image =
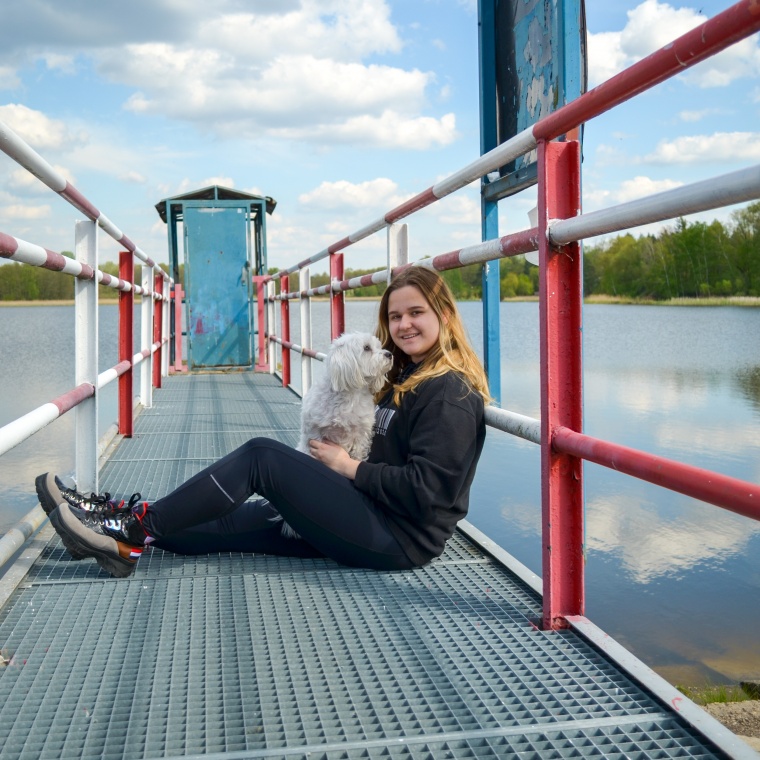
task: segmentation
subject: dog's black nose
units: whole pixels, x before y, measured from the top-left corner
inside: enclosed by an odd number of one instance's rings
[[[392,353],[391,352],[387,350],[383,350],[383,354],[388,358],[392,357]]]

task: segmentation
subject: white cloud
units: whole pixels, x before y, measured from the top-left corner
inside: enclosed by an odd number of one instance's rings
[[[9,104],[0,107],[0,120],[6,123],[26,142],[38,150],[58,149],[86,141],[86,135],[82,132],[73,135],[62,121],[50,118],[41,112],[29,108],[20,104]]]
[[[37,220],[47,218],[50,216],[51,209],[49,205],[34,206],[21,204],[0,205],[0,217],[7,220]]]
[[[683,182],[668,179],[656,180],[640,175],[622,182],[614,189],[590,189],[584,192],[584,206],[589,210],[605,204],[624,203],[681,186]]]
[[[138,172],[134,171],[127,171],[119,176],[120,180],[128,183],[137,184],[145,184],[147,181],[146,177]]]
[[[681,186],[684,182],[666,179],[660,180],[654,180],[645,176],[637,176],[631,179],[623,181],[617,190],[612,193],[613,199],[619,203],[623,203]]]
[[[209,20],[199,18],[182,43],[170,41],[141,42],[94,52],[102,74],[136,89],[124,106],[135,113],[159,114],[196,123],[204,129],[226,137],[275,137],[326,144],[343,143],[422,150],[439,145],[447,145],[457,137],[453,114],[429,117],[423,113],[428,100],[427,89],[436,81],[433,73],[365,62],[366,56],[401,52],[402,42],[390,19],[390,8],[385,0],[372,0],[359,4],[347,4],[334,0],[302,0],[297,7],[269,13],[222,14]]]
[[[150,14],[154,25],[149,31],[117,11],[111,14],[96,11],[86,16],[75,7],[66,17],[48,0],[38,0],[40,7],[36,32],[20,13],[5,19],[26,60],[44,59],[46,66],[68,74],[93,59],[100,75],[131,88],[124,107],[138,114],[154,114],[195,124],[204,132],[230,138],[260,138],[268,136],[327,145],[338,143],[419,150],[450,144],[457,136],[453,114],[428,113],[430,103],[448,97],[447,87],[431,90],[436,83],[434,74],[408,66],[380,65],[367,57],[400,54],[405,44],[392,21],[389,0],[371,0],[348,4],[340,0],[284,0],[280,2],[224,3],[211,15],[205,3],[156,0]],[[19,83],[9,70],[1,69],[0,82]],[[137,0],[137,15],[145,0]]]
[[[24,195],[31,194],[44,194],[49,195],[52,190],[33,174],[22,167],[19,167],[10,173],[8,181],[8,187],[15,190]],[[65,167],[58,165],[53,165],[54,170],[64,177],[70,184],[75,185],[76,181],[74,175]]]
[[[75,61],[73,55],[64,55],[53,53],[47,53],[42,57],[48,69],[61,71],[66,74],[71,74],[75,73],[76,69]]]
[[[20,81],[14,68],[7,66],[0,66],[0,90],[10,90],[15,89],[20,86]]]
[[[398,193],[397,184],[388,178],[376,178],[376,179],[360,183],[354,183],[344,180],[333,182],[323,182],[315,189],[299,196],[299,203],[316,210],[331,210],[343,208],[380,209],[388,210],[402,201]]]
[[[299,7],[289,12],[263,15],[252,13],[226,14],[199,23],[198,41],[200,45],[227,51],[236,57],[248,61],[268,61],[287,51],[289,55],[301,54],[350,60],[355,60],[374,53],[400,52],[402,45],[398,33],[390,21],[390,9],[385,0],[365,0],[361,3],[346,3],[341,0],[303,0]]]
[[[685,110],[680,112],[678,116],[682,121],[689,122],[696,122],[700,121],[709,115],[715,112],[715,109],[703,109],[701,110]]]
[[[269,130],[273,135],[290,139],[311,140],[328,144],[338,143],[390,148],[413,149],[423,150],[435,146],[447,145],[454,141],[458,135],[455,126],[455,114],[446,114],[440,119],[425,117],[407,118],[393,111],[385,111],[380,116],[364,115],[350,118],[341,124],[310,125]]]
[[[460,194],[447,196],[431,207],[431,211],[441,223],[452,225],[472,225],[478,233],[481,222],[480,198],[474,198],[464,194]]]
[[[647,0],[628,12],[628,21],[622,31],[588,34],[589,86],[595,86],[648,55],[665,46],[705,21],[707,17],[690,7],[677,8],[657,0]],[[740,77],[757,77],[760,70],[760,49],[755,38],[748,38],[737,43],[725,51],[697,65],[685,74],[687,80],[701,87],[724,87]]]
[[[760,160],[760,133],[744,132],[722,132],[709,135],[684,136],[659,142],[654,152],[644,157],[643,161],[658,164],[727,163]]]
[[[163,43],[132,48],[128,75],[125,69],[121,75],[143,88],[128,100],[126,108],[138,113],[159,113],[196,122],[222,135],[260,137],[264,134],[276,137],[331,144],[337,142],[418,149],[449,144],[457,137],[453,113],[439,118],[418,115],[433,76],[420,71],[305,56],[280,55],[262,67],[241,68],[240,63],[217,51],[178,51]]]
[[[618,496],[614,498],[597,498],[588,502],[586,512],[587,545],[590,552],[614,553],[619,556],[628,574],[639,584],[648,584],[662,577],[671,576],[715,559],[719,561],[744,551],[749,540],[760,528],[744,518],[726,513],[711,506],[695,502],[675,520],[664,519],[655,509],[635,499]]]

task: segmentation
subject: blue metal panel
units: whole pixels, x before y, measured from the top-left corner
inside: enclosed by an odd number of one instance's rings
[[[250,366],[252,362],[250,319],[248,240],[248,214],[246,205],[217,207],[184,205],[184,221],[186,244],[186,276],[188,323],[188,360],[191,368],[236,366]]]
[[[481,155],[497,146],[497,122],[495,69],[492,63],[495,56],[494,9],[492,0],[479,0],[479,52],[481,72],[480,84],[481,142]],[[488,378],[490,395],[500,404],[501,400],[500,319],[499,311],[500,293],[500,265],[498,259],[484,265],[482,275],[483,309],[483,346],[484,364]],[[497,203],[482,199],[482,241],[497,238],[499,234]]]

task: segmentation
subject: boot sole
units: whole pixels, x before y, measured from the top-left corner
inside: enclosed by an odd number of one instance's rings
[[[102,569],[114,577],[128,577],[134,572],[136,561],[126,560],[120,556],[117,541],[109,536],[96,533],[83,525],[71,512],[69,505],[65,502],[57,507],[50,515],[50,519],[67,550],[71,553],[76,552],[81,557],[92,557]]]
[[[59,505],[66,502],[55,483],[55,476],[51,473],[46,473],[36,477],[35,484],[36,492],[41,506],[44,512],[50,517]],[[64,543],[72,559],[77,560],[83,559],[86,555],[68,546]]]

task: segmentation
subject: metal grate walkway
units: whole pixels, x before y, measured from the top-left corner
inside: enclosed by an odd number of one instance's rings
[[[182,558],[154,549],[144,554],[133,577],[113,581],[91,561],[72,562],[48,526],[35,541],[43,549],[0,613],[0,650],[10,662],[0,669],[0,757],[5,758],[157,758],[161,757],[304,758],[707,758],[727,756],[681,717],[637,685],[603,653],[573,631],[542,632],[531,621],[541,616],[540,598],[530,586],[461,533],[452,540],[443,557],[416,571],[385,573],[344,568],[332,562],[234,554]],[[299,399],[268,375],[241,374],[173,376],[138,419],[134,439],[120,442],[101,472],[101,486],[114,493],[131,493],[138,485],[145,499],[154,499],[253,435],[269,435],[293,444],[297,438]]]

